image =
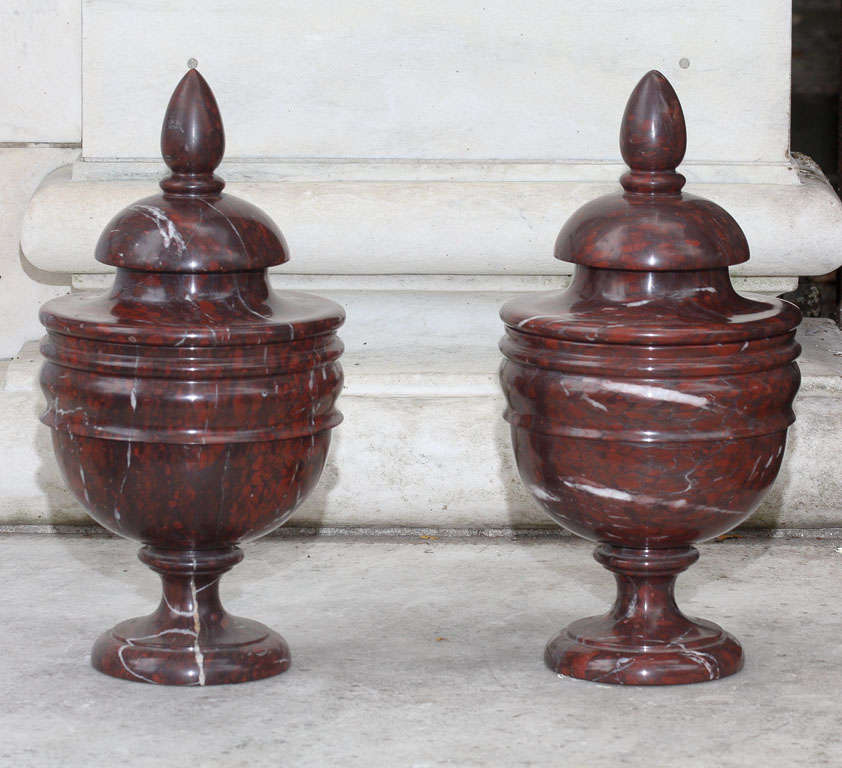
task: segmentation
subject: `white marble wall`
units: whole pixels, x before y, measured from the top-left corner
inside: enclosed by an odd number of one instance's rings
[[[630,90],[646,70],[660,68],[675,84],[692,127],[687,150],[690,162],[771,164],[787,162],[789,119],[790,0],[708,0],[704,2],[645,0],[564,1],[512,0],[308,0],[204,0],[200,5],[169,0],[84,0],[84,158],[158,158],[157,120],[188,57],[195,57],[218,96],[227,128],[229,158],[383,158],[618,161],[617,123]]]
[[[566,216],[581,203],[614,187],[622,169],[617,144],[618,123],[628,93],[645,70],[658,67],[675,83],[688,118],[688,188],[730,208],[749,235],[754,258],[737,272],[755,289],[781,292],[800,275],[827,272],[842,262],[842,204],[810,162],[788,157],[790,0],[548,2],[371,0],[204,0],[33,0],[0,8],[0,177],[0,359],[25,354],[0,368],[0,522],[79,522],[86,519],[61,482],[51,455],[48,431],[37,423],[37,308],[47,298],[70,289],[100,286],[107,277],[91,254],[97,234],[120,207],[155,190],[161,115],[188,58],[195,57],[218,96],[227,129],[229,188],[270,211],[289,237],[294,259],[272,278],[277,286],[304,287],[336,297],[348,306],[345,413],[324,481],[296,518],[301,523],[468,526],[523,525],[546,521],[515,478],[495,375],[498,306],[508,292],[541,289],[562,282],[569,267],[550,258],[554,237]],[[827,350],[805,387],[787,470],[756,521],[786,526],[839,524],[837,482],[830,478],[842,420],[841,357]],[[394,322],[411,311],[411,322]]]
[[[154,187],[160,115],[188,57],[198,58],[221,103],[227,127],[229,160],[223,170],[243,192],[274,214],[292,242],[295,272],[323,274],[557,274],[570,269],[549,258],[555,232],[569,212],[586,199],[613,187],[620,169],[616,127],[627,93],[644,70],[659,66],[678,87],[691,128],[686,171],[691,182],[732,208],[751,238],[755,257],[739,274],[789,276],[826,272],[836,266],[842,235],[842,208],[823,181],[802,175],[788,156],[789,0],[663,4],[654,0],[579,3],[435,2],[352,0],[205,2],[201,4],[163,0],[35,0],[2,8],[0,141],[81,145],[81,161],[73,163],[70,185],[44,184],[23,223],[20,207],[52,168],[18,146],[8,162],[0,262],[0,304],[10,321],[0,329],[0,356],[11,356],[35,331],[36,299],[79,273],[99,270],[90,253],[99,229],[120,205]],[[150,187],[119,181],[139,174]],[[18,253],[17,238],[23,226],[24,253]]]
[[[0,335],[0,359],[14,356],[24,342],[40,335],[36,309],[46,299],[68,290],[70,275],[43,272],[21,255],[19,245],[23,218],[30,199],[46,175],[59,166],[72,162],[78,156],[81,137],[81,84],[82,16],[80,0],[29,0],[25,2],[0,3],[0,169]]]
[[[0,127],[0,142],[79,143],[81,135],[81,77],[82,25],[81,0],[27,0],[23,2],[0,2]]]

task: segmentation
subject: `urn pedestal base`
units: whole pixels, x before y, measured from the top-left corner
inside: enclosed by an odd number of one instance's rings
[[[219,579],[244,556],[237,546],[222,550],[189,552],[158,549],[146,546],[140,550],[139,559],[161,574],[163,586],[162,602],[154,613],[122,622],[99,637],[93,648],[91,660],[93,667],[106,674],[132,681],[168,685],[211,685],[247,682],[275,675],[287,670],[290,664],[289,647],[281,636],[261,623],[228,614],[222,606],[219,596]]]
[[[563,675],[596,682],[631,685],[664,685],[703,682],[722,678],[739,671],[743,663],[742,648],[737,640],[714,623],[684,616],[673,599],[676,576],[698,559],[698,551],[692,547],[676,549],[636,549],[601,545],[594,552],[595,559],[615,574],[618,587],[617,601],[607,615],[576,620],[548,643],[544,659],[550,668]]]

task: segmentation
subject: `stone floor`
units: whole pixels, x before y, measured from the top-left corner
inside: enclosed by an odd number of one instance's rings
[[[0,627],[0,766],[250,766],[617,766],[839,766],[842,762],[842,610],[838,607],[842,557],[839,539],[776,540],[743,538],[702,546],[702,559],[679,581],[678,600],[688,613],[720,621],[742,640],[748,658],[744,671],[723,681],[661,689],[622,688],[559,678],[542,665],[543,644],[568,620],[605,609],[612,594],[612,578],[591,560],[588,545],[574,540],[293,538],[268,540],[246,548],[246,560],[225,578],[223,595],[230,610],[267,622],[282,632],[292,647],[293,668],[279,677],[239,686],[193,689],[159,688],[109,679],[88,666],[88,650],[97,633],[118,620],[153,608],[158,580],[134,558],[134,545],[103,536],[13,534],[0,537],[0,578],[5,589]]]

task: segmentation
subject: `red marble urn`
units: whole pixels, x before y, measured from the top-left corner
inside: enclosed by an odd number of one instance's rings
[[[338,360],[344,347],[335,333],[345,318],[341,306],[310,294],[270,289],[266,268],[288,261],[288,250],[280,230],[259,208],[222,192],[225,183],[213,173],[224,155],[224,136],[220,114],[211,90],[196,69],[189,70],[174,91],[162,125],[162,154],[171,172],[160,184],[163,191],[129,206],[108,224],[96,247],[96,260],[117,268],[113,287],[102,295],[69,295],[46,303],[40,314],[48,333],[41,347],[45,359],[40,382],[48,404],[41,420],[51,428],[55,453],[67,484],[96,521],[115,534],[142,542],[139,558],[162,576],[163,598],[155,613],[123,622],[101,636],[93,648],[92,663],[99,671],[129,680],[180,686],[244,682],[284,672],[291,662],[284,638],[262,624],[227,614],[219,599],[219,578],[244,557],[237,545],[264,535],[281,525],[319,481],[333,429],[342,419],[334,406],[344,380]]]
[[[735,673],[744,663],[738,640],[713,623],[683,615],[673,599],[676,576],[699,558],[693,543],[721,535],[749,517],[779,472],[799,379],[795,330],[801,319],[798,309],[785,301],[735,293],[727,268],[749,260],[748,242],[735,220],[714,202],[680,192],[686,179],[675,170],[684,156],[686,140],[683,114],[674,90],[660,72],[649,72],[634,89],[623,116],[619,145],[630,171],[621,178],[623,190],[587,203],[568,220],[557,238],[555,257],[577,265],[570,289],[525,296],[508,302],[500,312],[506,327],[501,375],[516,460],[523,481],[553,519],[570,531],[598,543],[594,558],[615,574],[619,594],[608,614],[576,621],[548,643],[545,659],[553,671],[603,683],[659,685],[709,681]]]

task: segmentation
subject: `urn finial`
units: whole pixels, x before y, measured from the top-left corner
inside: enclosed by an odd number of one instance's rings
[[[624,112],[620,134],[620,145],[622,157],[632,170],[621,178],[621,183],[628,192],[675,192],[681,189],[685,181],[683,175],[674,172],[684,157],[686,146],[686,130],[683,112],[678,97],[666,77],[656,70],[651,70],[641,79],[630,96]]]
[[[218,192],[224,187],[224,181],[212,174],[223,158],[225,146],[225,137],[220,111],[211,88],[196,68],[191,67],[177,85],[170,99],[163,122],[161,134],[161,149],[163,158],[172,173],[160,183],[165,192],[203,194]]]

